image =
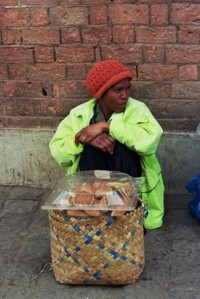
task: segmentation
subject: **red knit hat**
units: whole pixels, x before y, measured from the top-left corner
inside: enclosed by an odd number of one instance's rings
[[[93,97],[97,99],[101,98],[101,97],[104,93],[108,89],[119,81],[123,79],[130,78],[131,80],[133,76],[127,67],[126,67],[120,62],[115,60],[109,59],[96,64],[90,71],[87,77],[86,85],[88,90]]]

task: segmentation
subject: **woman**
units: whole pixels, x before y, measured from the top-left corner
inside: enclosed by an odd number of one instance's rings
[[[130,97],[131,81],[133,77],[131,73],[121,62],[114,60],[105,60],[95,65],[88,74],[87,81],[87,89],[94,98],[80,105],[71,110],[69,114],[60,124],[50,143],[50,150],[53,157],[59,165],[67,167],[67,173],[72,173],[82,170],[98,169],[122,171],[132,176],[145,176],[145,182],[142,191],[142,198],[146,203],[148,210],[148,217],[144,219],[144,224],[147,229],[152,229],[160,227],[163,223],[164,207],[163,201],[164,193],[164,189],[160,166],[156,156],[156,152],[163,130],[145,104]]]

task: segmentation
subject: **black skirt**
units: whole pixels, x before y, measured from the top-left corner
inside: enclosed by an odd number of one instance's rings
[[[137,177],[141,176],[141,168],[140,159],[139,155],[135,152],[130,150],[124,145],[117,141],[116,140],[114,150],[112,154],[102,152],[101,150],[95,147],[88,145],[85,146],[83,151],[81,155],[79,167],[80,171],[89,170],[101,170],[118,171],[126,173],[133,177]]]

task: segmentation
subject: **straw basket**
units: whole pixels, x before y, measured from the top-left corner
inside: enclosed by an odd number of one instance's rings
[[[69,284],[118,285],[131,284],[138,280],[144,268],[145,259],[144,254],[143,214],[143,210],[141,206],[133,211],[125,213],[122,217],[113,217],[109,216],[105,217],[68,217],[65,212],[50,210],[49,213],[51,240],[51,254],[53,270],[54,275],[57,282],[65,284]]]

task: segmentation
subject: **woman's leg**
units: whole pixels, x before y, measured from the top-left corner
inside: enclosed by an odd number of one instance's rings
[[[85,146],[84,150],[81,156],[79,165],[80,171],[85,170],[92,170],[96,169],[103,170],[118,171],[126,173],[134,177],[138,177],[141,176],[141,168],[139,155],[129,149],[124,145],[116,141],[116,144],[112,155],[107,153],[102,152],[101,150],[89,145]]]

